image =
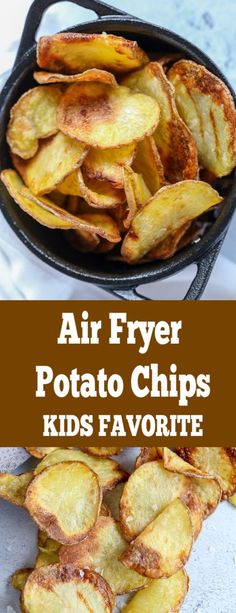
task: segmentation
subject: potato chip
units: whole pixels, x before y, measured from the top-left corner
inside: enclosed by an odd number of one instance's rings
[[[124,187],[127,201],[128,211],[127,216],[124,221],[124,227],[129,228],[131,223],[137,212],[139,208],[147,202],[151,198],[151,193],[147,187],[143,178],[141,174],[135,173],[132,169],[128,167],[124,167],[123,171],[124,179]]]
[[[34,78],[38,83],[42,85],[46,84],[59,83],[63,83],[68,84],[80,82],[100,82],[115,87],[117,86],[117,82],[113,74],[106,71],[93,68],[85,71],[81,73],[71,75],[67,75],[56,73],[51,73],[42,71],[38,72],[39,71],[34,72]]]
[[[149,200],[146,205],[139,210],[132,222],[130,230],[126,236],[122,245],[121,253],[127,262],[135,263],[167,237],[169,235],[178,230],[182,225],[200,215],[206,210],[222,201],[221,197],[216,190],[206,183],[198,181],[184,181],[176,184],[165,186],[158,191],[156,195]]]
[[[77,173],[81,196],[83,197],[90,206],[97,208],[111,208],[123,203],[124,203],[125,199],[125,195],[123,190],[119,190],[114,188],[110,182],[106,181],[101,181],[94,179],[90,179],[85,176],[85,173],[82,174],[80,168]]]
[[[63,564],[71,564],[92,570],[96,570],[107,582],[110,586],[114,594],[121,594],[139,589],[148,583],[141,575],[133,571],[128,572],[119,559],[127,548],[127,543],[122,535],[119,525],[112,517],[99,517],[95,526],[90,532],[87,538],[78,545],[70,547],[63,546],[60,551],[60,562]]]
[[[179,246],[182,239],[185,235],[191,224],[191,222],[187,222],[172,234],[168,236],[149,252],[145,257],[149,260],[154,260],[159,259],[164,260],[169,258],[173,256],[177,251]]]
[[[236,494],[235,494],[229,498],[229,502],[234,506],[236,506]]]
[[[140,91],[156,100],[160,108],[160,120],[156,130],[153,135],[155,141],[159,151],[166,178],[172,183],[188,179],[193,179],[197,178],[198,172],[198,162],[196,145],[190,131],[181,118],[176,107],[174,94],[174,90],[164,73],[162,66],[157,62],[151,62],[146,67],[131,74],[124,78],[123,84],[136,91]]]
[[[112,455],[116,455],[121,453],[122,449],[123,448],[111,447],[85,447],[84,450],[91,454],[95,456],[108,457]]]
[[[87,569],[75,568],[72,565],[64,566],[57,564],[39,568],[33,571],[30,575],[25,585],[22,596],[22,604],[24,613],[36,613],[43,611],[47,613],[53,613],[61,611],[74,611],[104,613],[112,613],[114,602],[114,597],[110,588],[104,579],[96,573]]]
[[[204,471],[217,478],[223,491],[222,494],[222,498],[226,499],[234,494],[236,490],[236,448],[206,447],[195,447],[193,448],[177,448],[176,451],[182,458],[200,470]]]
[[[154,447],[140,447],[140,452],[137,458],[136,457],[135,468],[139,468],[142,464],[158,459],[161,457],[158,452],[158,448]]]
[[[15,572],[11,577],[11,583],[13,588],[22,591],[29,576],[33,570],[31,567],[31,569],[25,568],[27,569],[20,569]]]
[[[135,143],[141,140],[147,135],[151,135],[156,128],[159,121],[159,107],[155,99],[143,94],[132,92],[128,87],[120,86],[115,89],[100,83],[83,83],[69,86],[62,97],[58,109],[58,125],[60,130],[71,137],[77,139],[86,145],[100,149],[114,148]]]
[[[92,469],[97,474],[100,485],[103,491],[109,490],[115,487],[119,482],[124,481],[127,477],[127,473],[121,469],[117,462],[111,459],[94,457],[79,450],[61,449],[56,449],[58,450],[48,455],[39,463],[34,472],[35,475],[39,474],[45,468],[61,462],[74,461],[82,462]]]
[[[81,196],[81,191],[79,182],[78,177],[78,172],[74,171],[65,178],[57,187],[58,192],[64,195],[75,196]]]
[[[104,33],[100,34],[74,33],[63,33],[50,36],[41,37],[38,43],[37,54],[37,62],[40,67],[47,70],[71,74],[95,68],[109,70],[116,73],[123,73],[143,65],[148,62],[148,57],[135,41],[128,40],[122,37]]]
[[[143,141],[139,142],[136,149],[136,153],[133,165],[135,172],[142,175],[145,182],[152,195],[154,195],[160,188],[166,184],[163,167],[158,150],[153,137],[146,137]]]
[[[44,566],[48,566],[59,562],[59,556],[57,552],[49,551],[40,551],[37,556],[35,563],[35,568],[39,568]]]
[[[138,592],[122,610],[123,613],[141,613],[145,611],[147,613],[178,613],[180,610],[188,590],[189,581],[186,572],[182,569],[167,579],[156,579],[150,581],[147,588]]]
[[[121,526],[125,536],[129,541],[133,539],[174,500],[180,497],[188,506],[192,517],[192,521],[194,528],[194,537],[196,538],[202,526],[202,508],[201,503],[193,485],[191,479],[182,474],[174,474],[165,469],[162,460],[157,460],[143,464],[132,473],[124,487],[124,490],[120,502],[120,518]]]
[[[17,156],[13,155],[13,162],[15,167],[23,179],[25,183],[34,195],[42,195],[52,191],[70,174],[81,165],[87,154],[87,148],[83,145],[63,134],[59,131],[56,135],[41,143],[38,151],[32,160],[23,160]]]
[[[155,579],[156,578],[169,577],[182,568],[189,558],[193,542],[193,531],[191,517],[188,507],[180,499],[176,499],[167,506],[142,532],[132,543],[126,551],[120,557],[121,561],[128,567],[147,577]]]
[[[181,60],[175,64],[168,73],[168,77],[175,89],[176,103],[181,116],[190,129],[197,144],[199,159],[200,164],[215,175],[220,177],[229,174],[236,165],[236,112],[234,102],[229,90],[223,82],[204,67],[189,60]]]
[[[18,506],[24,506],[25,498],[27,489],[29,484],[32,480],[33,476],[33,472],[29,472],[18,475],[15,475],[7,473],[0,473],[0,497],[9,502]]]
[[[124,487],[124,482],[120,482],[116,487],[111,490],[106,492],[103,499],[105,503],[108,507],[110,511],[112,516],[115,520],[119,521],[120,515],[119,509],[120,505],[120,500],[123,493]]]
[[[56,449],[56,447],[26,447],[25,449],[33,456],[40,459],[42,458]]]
[[[122,189],[124,185],[123,173],[122,170],[124,166],[130,166],[133,161],[135,153],[135,145],[131,144],[126,146],[120,147],[116,149],[106,149],[102,150],[94,149],[90,150],[84,162],[83,167],[86,171],[87,176],[92,179],[105,180],[110,182],[118,189]]]
[[[86,536],[96,522],[100,510],[101,502],[101,492],[97,476],[90,468],[81,462],[70,461],[59,463],[53,466],[49,466],[34,478],[27,490],[25,504],[33,518],[41,529],[46,531],[50,537],[64,544],[73,544],[78,542]],[[46,458],[50,458],[50,453]]]
[[[58,551],[61,545],[55,540],[50,538],[46,532],[42,530],[38,529],[38,547],[40,551],[54,552]]]
[[[32,158],[36,154],[39,144],[39,139],[43,139],[58,133],[57,118],[57,108],[62,92],[60,87],[36,87],[28,91],[21,97],[11,110],[10,115],[10,120],[7,130],[7,141],[13,153],[18,155],[25,160]]]

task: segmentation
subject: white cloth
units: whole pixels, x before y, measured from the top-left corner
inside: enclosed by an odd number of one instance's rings
[[[151,0],[146,0],[145,4],[130,0],[114,0],[113,4],[120,8],[159,24],[171,28],[190,39],[212,55],[232,81],[236,82],[235,65],[233,52],[236,48],[232,25],[235,21],[236,13],[236,3],[227,2],[228,7],[227,11],[222,8],[221,0],[216,0],[213,6],[210,0],[202,2],[203,10],[199,12],[199,2],[195,0],[189,4],[187,0],[167,0],[164,4],[158,5]],[[0,213],[0,299],[46,299],[111,299],[112,295],[97,287],[78,281],[58,272],[42,262],[27,249],[15,235]],[[9,0],[0,4],[0,72],[4,73],[2,83],[6,77],[6,72],[12,66],[27,10],[32,0]],[[236,219],[234,219],[222,250],[203,296],[204,299],[236,299]],[[43,20],[40,33],[51,33],[80,22],[95,18],[94,14],[70,3],[63,2],[50,8]],[[189,287],[196,267],[192,266],[171,278],[145,286],[141,289],[144,294],[154,299],[181,299]]]

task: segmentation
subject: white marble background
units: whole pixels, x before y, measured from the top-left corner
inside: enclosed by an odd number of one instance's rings
[[[113,0],[113,4],[130,13],[173,30],[195,43],[213,58],[222,69],[236,89],[236,71],[235,66],[236,44],[235,32],[236,0],[214,0],[167,0],[160,2],[153,0]],[[54,270],[39,260],[26,249],[16,237],[0,213],[0,299],[111,299],[110,294],[88,284],[76,281]],[[27,10],[32,0],[0,0],[0,73],[6,72],[12,65]],[[207,287],[203,295],[203,299],[236,299],[236,217],[233,222]],[[93,13],[66,1],[49,9],[40,29],[40,34],[51,33],[73,24],[95,18]],[[191,266],[173,277],[141,288],[145,294],[156,299],[180,299],[186,291],[195,272],[195,267]]]

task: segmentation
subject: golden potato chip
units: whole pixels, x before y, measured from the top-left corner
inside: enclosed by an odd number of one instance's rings
[[[172,234],[168,236],[149,252],[146,256],[147,259],[150,260],[162,259],[163,260],[167,259],[171,257],[175,254],[179,247],[180,243],[182,239],[185,235],[191,224],[191,222],[187,222]]]
[[[168,77],[175,89],[176,103],[181,116],[190,129],[197,144],[199,159],[200,164],[216,176],[224,176],[230,173],[236,165],[236,112],[234,102],[229,90],[223,82],[204,67],[189,60],[181,60],[175,64],[168,73]]]
[[[56,447],[26,447],[25,449],[33,456],[40,459],[42,458],[49,453],[50,453],[56,449]]]
[[[123,448],[111,447],[85,447],[84,450],[91,454],[95,456],[108,457],[112,455],[117,455],[121,453],[122,449]]]
[[[44,566],[48,566],[59,562],[59,554],[56,552],[46,550],[44,551],[40,551],[37,556],[35,563],[35,568],[39,568]]]
[[[24,613],[36,613],[43,611],[47,613],[58,613],[63,611],[107,613],[112,613],[114,602],[114,597],[110,588],[104,579],[98,574],[87,569],[76,568],[70,565],[66,566],[57,564],[38,568],[31,573],[25,585],[22,596],[22,604]]]
[[[47,70],[72,74],[93,68],[109,70],[116,73],[123,73],[143,65],[148,61],[148,57],[135,41],[128,40],[122,37],[104,33],[100,34],[74,33],[64,33],[40,38],[37,50],[37,62],[40,67]]]
[[[234,494],[236,490],[236,448],[206,447],[199,447],[189,448],[185,448],[177,448],[176,451],[185,461],[197,468],[217,478],[223,491],[222,492],[222,498],[226,499]]]
[[[15,572],[11,577],[11,583],[13,588],[22,591],[27,580],[29,576],[33,570],[31,567],[31,569],[25,568],[27,569],[20,569]]]
[[[29,484],[32,480],[33,476],[33,472],[29,472],[18,475],[15,475],[7,473],[0,473],[0,497],[15,505],[20,506],[24,506],[25,498],[27,489]]]
[[[236,506],[236,494],[235,494],[229,498],[229,502],[234,506]]]
[[[112,517],[99,517],[95,526],[90,532],[86,539],[78,545],[70,547],[63,546],[60,551],[60,562],[63,564],[71,564],[92,570],[96,570],[107,582],[110,586],[114,594],[121,594],[141,588],[147,583],[143,577],[134,571],[131,571],[124,567],[119,558],[124,553],[127,548],[127,543],[122,535],[119,525]]]
[[[157,460],[143,464],[132,473],[124,487],[123,493],[120,502],[120,520],[122,529],[127,540],[132,540],[174,500],[180,498],[188,506],[191,513],[192,521],[194,529],[194,537],[196,538],[202,526],[202,506],[191,479],[182,474],[178,474],[172,473],[165,469],[162,460]]]
[[[42,71],[38,72],[39,71],[34,72],[34,78],[38,83],[42,85],[46,84],[59,83],[72,84],[70,83],[85,82],[100,82],[115,87],[117,86],[117,82],[113,74],[103,70],[93,68],[80,73],[71,75],[67,75],[56,73],[51,73]]]
[[[36,475],[40,473],[45,468],[61,462],[74,461],[83,462],[97,474],[100,485],[103,491],[109,490],[115,487],[119,482],[124,481],[127,477],[127,473],[121,469],[117,462],[111,459],[94,457],[79,450],[61,449],[56,449],[58,450],[46,456],[36,467],[34,473]]]
[[[17,156],[13,155],[13,162],[15,167],[23,179],[25,183],[34,195],[42,195],[52,191],[70,174],[81,165],[87,153],[87,148],[83,145],[63,134],[59,131],[56,135],[41,143],[38,151],[32,160],[23,160]]]
[[[63,229],[68,230],[73,228],[90,232],[98,235],[112,242],[120,242],[120,236],[117,224],[109,215],[102,214],[84,215],[78,217],[59,207],[55,203],[44,197],[34,197],[31,193],[24,185],[21,179],[14,170],[9,169],[2,171],[1,178],[8,191],[18,205],[27,213],[35,219],[41,224],[53,229]]]
[[[159,151],[166,178],[172,183],[188,179],[193,179],[197,178],[198,172],[198,163],[197,150],[195,142],[190,131],[181,118],[176,107],[173,87],[168,80],[161,65],[157,62],[151,62],[146,67],[131,74],[124,78],[123,84],[136,91],[140,91],[156,100],[160,108],[160,120],[156,130],[153,135],[154,139]]]
[[[124,487],[124,482],[120,482],[116,487],[111,490],[106,492],[103,499],[105,503],[108,507],[110,511],[112,516],[115,520],[119,521],[120,511],[119,513],[120,501],[121,497],[123,493]]]
[[[135,263],[167,237],[169,235],[178,230],[182,225],[198,216],[211,207],[222,201],[221,197],[216,190],[206,183],[198,181],[183,181],[173,185],[169,185],[162,188],[138,212],[132,222],[130,230],[123,242],[121,252],[127,262]]]
[[[27,490],[25,502],[26,507],[40,528],[46,531],[50,537],[64,544],[73,544],[78,542],[86,536],[95,523],[99,514],[101,503],[101,492],[97,476],[90,468],[81,462],[70,461],[59,463],[53,466],[49,466],[34,478]],[[50,454],[45,457],[50,458]]]
[[[120,86],[115,89],[100,83],[83,83],[69,86],[61,98],[58,110],[58,125],[60,130],[71,137],[77,139],[85,145],[101,149],[115,148],[126,145],[133,144],[141,140],[147,135],[151,135],[156,128],[159,121],[159,107],[157,102],[152,98],[143,94],[132,92],[128,87]]]
[[[121,561],[128,567],[147,577],[156,578],[169,577],[182,568],[189,558],[193,542],[193,531],[191,517],[188,507],[180,499],[176,499],[167,506],[142,532],[132,543],[126,551],[120,557]]]
[[[38,547],[40,551],[45,552],[43,551],[52,552],[57,552],[59,549],[61,545],[55,540],[50,538],[46,532],[42,530],[38,529]]]
[[[102,150],[94,149],[90,150],[84,162],[83,167],[86,171],[87,176],[92,179],[102,180],[106,180],[110,182],[118,189],[122,189],[124,186],[123,174],[122,170],[124,166],[130,166],[132,163],[134,158],[136,145],[131,144],[126,146],[120,147],[116,149],[106,149]]]
[[[66,177],[57,187],[58,192],[64,195],[75,196],[81,196],[81,191],[79,182],[78,177],[78,171],[74,171]]]
[[[128,209],[128,213],[124,223],[125,228],[129,228],[131,223],[137,212],[139,208],[147,202],[151,198],[151,193],[148,188],[141,174],[135,173],[132,169],[128,167],[124,167],[123,170],[124,182],[124,186],[127,202]]]
[[[145,611],[147,613],[178,613],[180,610],[188,590],[189,581],[186,572],[182,569],[167,579],[156,579],[149,582],[148,587],[143,590],[139,591],[123,609],[121,613],[141,613]]]
[[[100,208],[111,208],[123,203],[125,200],[125,195],[123,190],[119,190],[114,188],[110,182],[106,181],[101,181],[94,179],[90,179],[85,176],[85,173],[82,174],[80,168],[77,172],[77,174],[81,195],[91,207]]]
[[[146,184],[152,195],[154,195],[160,188],[166,184],[163,167],[158,150],[153,137],[147,137],[142,141],[137,144],[135,157],[133,165],[135,172],[142,175]]]
[[[57,120],[57,108],[62,92],[60,87],[36,87],[28,91],[21,97],[11,110],[10,115],[10,120],[7,130],[7,141],[13,153],[18,155],[22,158],[27,160],[35,155],[38,149],[39,143],[39,139],[43,139],[58,133]]]

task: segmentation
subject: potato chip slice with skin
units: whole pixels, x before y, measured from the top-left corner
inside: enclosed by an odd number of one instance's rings
[[[123,173],[122,170],[124,166],[129,166],[132,164],[136,151],[136,145],[131,144],[126,146],[115,149],[106,149],[102,150],[94,149],[90,150],[83,164],[83,167],[86,171],[87,176],[92,179],[102,180],[106,180],[110,182],[118,189],[122,189],[124,185]]]
[[[178,249],[180,242],[186,233],[186,231],[190,228],[191,222],[187,222],[172,234],[167,237],[146,255],[146,258],[149,260],[163,259],[163,260],[167,259],[171,257],[175,254]]]
[[[85,174],[78,168],[77,174],[80,191],[81,195],[89,205],[95,208],[109,208],[109,209],[117,206],[125,202],[125,195],[123,190],[115,189],[111,183],[107,181],[92,180],[87,178]]]
[[[128,213],[126,218],[123,223],[125,228],[129,228],[132,221],[140,207],[146,203],[151,197],[151,193],[146,185],[142,175],[135,173],[132,169],[128,167],[124,167],[123,171],[124,179],[124,186],[127,202],[128,209]]]
[[[119,560],[120,557],[127,548],[127,543],[122,535],[119,525],[112,517],[99,517],[95,526],[91,531],[86,539],[78,545],[70,547],[63,546],[60,551],[60,562],[63,564],[70,564],[77,565],[94,570],[106,579],[112,590],[116,595],[139,589],[148,583],[137,572],[126,572],[125,568]]]
[[[18,205],[27,213],[40,223],[52,229],[61,229],[68,230],[74,228],[85,230],[98,235],[110,241],[115,243],[120,241],[120,235],[117,224],[109,215],[102,214],[97,214],[77,216],[72,214],[58,206],[47,198],[43,197],[35,197],[24,185],[18,174],[14,170],[10,169],[2,171],[1,178],[8,191]]]
[[[135,263],[139,260],[168,236],[179,229],[182,225],[197,217],[205,211],[222,201],[221,197],[216,190],[206,183],[199,181],[182,181],[173,185],[169,185],[162,188],[138,211],[132,222],[130,230],[123,242],[121,252],[127,262]]]
[[[11,577],[11,584],[13,588],[17,590],[22,591],[27,580],[29,576],[33,570],[33,568],[23,568],[25,569],[20,569],[16,571],[15,572]]]
[[[186,447],[182,448],[176,448],[176,453],[180,455],[182,459],[183,459],[198,469],[206,472],[216,478],[219,482],[222,489],[222,498],[227,499],[236,492],[236,448],[224,447],[197,447],[191,448]]]
[[[34,474],[35,475],[39,474],[45,468],[64,461],[77,461],[82,462],[88,466],[97,474],[101,488],[104,492],[113,488],[120,482],[126,480],[128,475],[125,471],[122,470],[118,463],[110,458],[102,458],[94,457],[80,450],[71,449],[57,449],[56,451],[48,455],[39,463],[35,469]]]
[[[164,174],[164,170],[157,147],[155,141],[153,137],[146,137],[143,141],[139,142],[137,146],[136,151],[134,162],[132,166],[135,172],[142,175],[146,184],[152,195],[153,195],[162,187],[166,184],[166,180]]]
[[[50,453],[56,449],[56,447],[26,447],[25,449],[33,456],[39,459],[41,459],[49,453]]]
[[[81,190],[78,178],[78,172],[74,171],[63,180],[57,187],[57,189],[61,194],[69,196],[81,196]]]
[[[32,158],[37,152],[39,145],[39,139],[44,139],[50,137],[58,132],[57,119],[57,108],[62,92],[61,88],[53,86],[49,88],[41,86],[27,91],[18,101],[13,107],[10,112],[10,120],[7,130],[7,141],[12,152],[17,155],[26,160]]]
[[[236,110],[232,96],[228,88],[222,81],[203,66],[189,60],[181,60],[173,65],[167,76],[175,89],[176,103],[181,116],[190,129],[197,144],[199,159],[201,165],[217,177],[226,176],[235,168],[236,162]]]
[[[178,182],[184,180],[198,178],[198,160],[196,144],[190,131],[181,118],[177,110],[173,87],[167,78],[161,65],[157,62],[150,62],[147,66],[125,77],[122,83],[135,91],[140,91],[147,95],[151,96],[158,102],[160,109],[160,121],[153,135],[156,144],[163,164],[165,177],[172,183]]]
[[[17,506],[24,506],[25,498],[28,486],[32,480],[33,476],[33,472],[29,472],[18,475],[7,473],[0,473],[0,497],[9,502]]]
[[[101,82],[111,86],[116,87],[117,86],[117,82],[113,74],[107,71],[93,68],[85,71],[81,73],[70,75],[61,74],[57,73],[52,73],[41,71],[35,71],[33,77],[40,85],[56,83],[68,84],[80,82]]]
[[[114,602],[114,597],[110,588],[105,580],[98,574],[87,569],[76,568],[71,565],[63,566],[59,564],[44,566],[33,571],[30,575],[24,587],[21,600],[22,611],[25,613],[38,613],[44,610],[48,613],[76,611],[103,613],[112,613]]]
[[[121,613],[140,613],[145,611],[145,613],[178,613],[180,610],[188,590],[189,582],[188,577],[184,569],[182,569],[167,579],[161,579],[151,580],[147,588],[138,592],[123,609]]]
[[[100,34],[74,33],[62,33],[49,36],[44,36],[39,39],[37,50],[37,62],[40,67],[47,70],[72,74],[95,68],[109,70],[116,73],[124,73],[134,69],[148,62],[148,57],[135,41],[132,41],[116,35],[104,33]]]
[[[27,490],[25,502],[25,505],[33,518],[41,529],[45,530],[50,537],[63,544],[74,544],[85,538],[95,523],[100,512],[101,500],[101,489],[99,484],[97,475],[87,466],[81,462],[73,461],[68,461],[49,466],[34,478]]]
[[[193,531],[191,517],[188,507],[180,499],[176,499],[167,506],[143,531],[131,544],[127,550],[120,557],[121,561],[128,567],[147,577],[155,579],[165,577],[169,577],[182,568],[189,558],[193,542]]]
[[[115,89],[100,83],[82,83],[69,86],[63,95],[59,104],[57,117],[59,130],[87,146],[102,149],[114,148],[137,143],[147,135],[151,135],[155,130],[158,124],[160,115],[158,103],[149,96],[131,91],[128,87],[120,86]]]
[[[23,160],[18,156],[12,155],[13,163],[16,169],[19,173],[27,186],[34,195],[43,195],[49,193],[57,188],[64,180],[67,177],[82,164],[87,154],[88,150],[84,145],[59,132],[56,135],[47,140],[42,141],[36,155],[30,160]]]

